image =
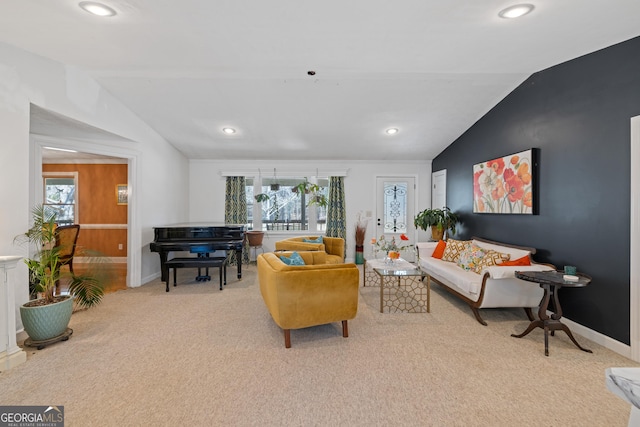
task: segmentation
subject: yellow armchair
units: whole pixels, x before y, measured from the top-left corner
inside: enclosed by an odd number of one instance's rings
[[[271,253],[260,254],[257,259],[258,275],[261,293],[265,303],[274,321],[284,332],[286,349],[291,347],[290,330],[303,328],[341,321],[342,323],[343,337],[348,337],[348,320],[355,318],[357,312],[359,289],[359,270],[355,264],[326,264],[326,253],[320,251],[298,252],[305,262],[305,266],[296,266],[286,265],[278,255],[290,256],[287,252],[275,254]]]
[[[319,236],[299,236],[279,241],[275,243],[275,251],[323,251],[327,253],[327,263],[334,264],[344,263],[345,255],[345,242],[342,238],[322,236],[323,238],[323,243],[316,243],[304,242],[304,239],[314,240]]]

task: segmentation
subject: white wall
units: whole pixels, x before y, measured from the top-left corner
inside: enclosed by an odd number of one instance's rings
[[[136,248],[141,258],[140,277],[135,278],[138,285],[159,275],[159,257],[149,252],[148,244],[153,238],[152,226],[185,221],[188,217],[188,195],[184,190],[188,185],[188,162],[178,151],[87,75],[72,67],[57,63],[4,44],[0,44],[0,183],[0,196],[3,201],[0,205],[0,255],[16,255],[27,256],[27,249],[13,244],[14,237],[28,229],[31,208],[29,198],[31,177],[29,127],[31,103],[52,111],[105,130],[136,142],[131,144],[100,142],[104,146],[112,145],[120,151],[135,153],[138,157],[138,179],[132,192],[137,199],[141,247]],[[21,304],[28,299],[26,266],[20,263],[15,275],[17,287],[16,303]],[[96,143],[87,145],[95,148]]]
[[[352,261],[355,257],[355,222],[358,211],[375,211],[376,176],[401,176],[414,175],[418,177],[416,210],[420,211],[430,206],[431,161],[401,162],[383,162],[361,161],[347,163],[335,161],[225,161],[190,160],[190,174],[189,201],[190,221],[224,222],[225,178],[220,175],[221,171],[261,171],[263,176],[272,177],[274,167],[279,175],[287,170],[306,171],[308,176],[316,176],[316,169],[323,170],[348,169],[348,174],[345,179],[345,189],[347,216],[347,261]],[[265,236],[264,247],[265,251],[274,250],[274,242],[282,239],[286,232],[270,232]],[[367,234],[367,240],[373,236],[374,224],[371,220]],[[427,236],[420,231],[419,240],[426,240]]]

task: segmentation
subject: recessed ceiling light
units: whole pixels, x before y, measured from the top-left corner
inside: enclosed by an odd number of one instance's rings
[[[396,134],[398,131],[398,129],[396,128],[390,128],[385,131],[385,132],[390,135]]]
[[[520,17],[529,13],[534,9],[534,5],[530,4],[519,4],[517,5],[511,6],[500,11],[498,15],[502,18],[508,19]]]
[[[221,130],[226,134],[233,134],[237,131],[235,129],[227,127],[226,127]]]
[[[113,9],[103,4],[95,2],[87,1],[83,1],[79,3],[80,7],[86,11],[92,14],[103,17],[107,17],[116,15],[116,11]]]

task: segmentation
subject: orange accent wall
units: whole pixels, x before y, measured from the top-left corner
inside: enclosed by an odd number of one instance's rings
[[[78,209],[76,223],[83,224],[127,224],[127,205],[118,205],[116,201],[116,185],[128,183],[126,164],[42,164],[43,172],[78,172],[78,184],[77,193]],[[81,227],[78,244],[87,249],[96,250],[108,256],[115,257],[127,257],[127,229],[90,229]],[[119,244],[123,246],[122,250],[117,249]]]

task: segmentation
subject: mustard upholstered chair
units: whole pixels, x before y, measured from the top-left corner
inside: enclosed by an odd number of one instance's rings
[[[316,243],[304,242],[305,239],[310,240],[314,240],[318,238],[318,236],[299,236],[279,241],[275,243],[275,251],[323,251],[327,253],[326,262],[332,264],[344,263],[345,246],[345,242],[342,238],[322,236],[324,242],[320,243]]]
[[[257,259],[258,275],[262,297],[275,323],[284,330],[285,348],[291,348],[290,330],[303,328],[335,322],[342,321],[343,337],[348,337],[348,321],[356,316],[358,304],[359,286],[359,270],[355,264],[326,264],[326,253],[320,251],[298,252],[306,264],[300,266],[286,265],[278,256],[291,256],[290,252],[260,254]]]

